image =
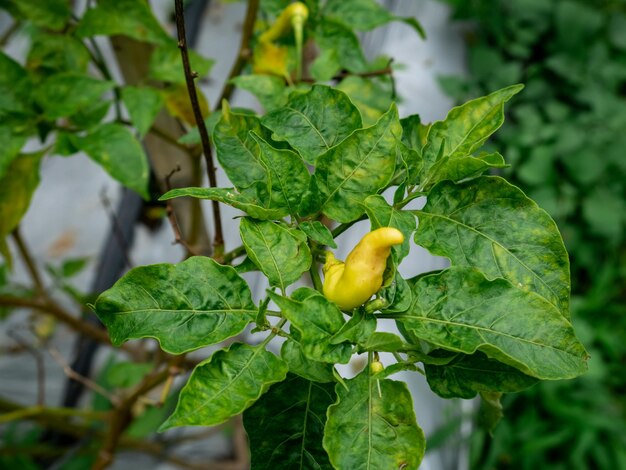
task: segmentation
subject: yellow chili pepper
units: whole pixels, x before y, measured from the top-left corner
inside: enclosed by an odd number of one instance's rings
[[[289,32],[291,28],[298,24],[302,25],[308,19],[308,8],[301,2],[294,2],[285,8],[280,14],[272,26],[260,36],[259,40],[262,42],[272,42],[277,40]]]
[[[361,305],[371,298],[381,288],[387,259],[391,251],[391,247],[404,242],[404,235],[398,230],[391,227],[383,227],[366,234],[347,257],[345,263],[336,259],[332,253],[327,252],[325,264],[323,268],[324,276],[323,292],[326,298],[337,304],[342,311],[349,311]]]

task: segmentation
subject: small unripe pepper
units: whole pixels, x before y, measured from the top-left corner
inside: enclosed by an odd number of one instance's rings
[[[391,247],[404,242],[404,235],[398,230],[391,227],[383,227],[366,234],[347,257],[345,263],[336,259],[332,253],[327,252],[325,264],[323,268],[324,276],[323,292],[326,298],[337,304],[342,311],[349,311],[361,305],[371,298],[381,288],[387,259],[391,252]]]

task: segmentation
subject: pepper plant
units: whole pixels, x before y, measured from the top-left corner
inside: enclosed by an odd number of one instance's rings
[[[523,390],[542,380],[570,379],[585,372],[587,353],[575,335],[569,316],[569,260],[554,220],[516,187],[490,172],[507,166],[503,155],[481,151],[484,143],[504,123],[504,104],[523,89],[522,85],[512,85],[452,109],[444,120],[426,124],[416,115],[401,117],[392,98],[381,108],[380,96],[392,96],[393,88],[386,59],[367,62],[348,23],[356,30],[368,30],[398,18],[421,32],[416,20],[396,17],[372,1],[330,1],[308,1],[291,23],[281,14],[290,2],[265,2],[260,11],[267,19],[278,18],[277,27],[259,25],[258,42],[251,41],[250,69],[245,67],[246,55],[231,83],[257,95],[266,113],[232,108],[224,99],[206,121],[217,158],[230,181],[230,187],[187,187],[168,190],[159,199],[197,198],[231,206],[242,213],[238,219],[241,247],[225,253],[217,242],[212,256],[192,256],[178,264],[158,264],[133,268],[91,305],[106,328],[114,345],[150,337],[180,365],[186,353],[231,340],[196,365],[181,390],[173,413],[160,425],[161,432],[178,426],[216,426],[241,413],[249,437],[252,468],[418,468],[426,447],[406,384],[391,378],[400,370],[424,374],[433,391],[444,398],[482,396],[496,405],[501,394]],[[70,153],[81,148],[101,162],[118,180],[146,195],[147,167],[111,166],[110,151],[102,151],[123,124],[98,124],[85,130],[73,114],[75,126],[55,127],[58,148]],[[139,21],[130,29],[115,19],[135,19],[137,3],[122,16],[119,3],[103,0],[87,12],[75,29],[80,38],[98,34],[128,34],[141,41],[171,45],[153,22]],[[122,88],[121,95],[137,130],[149,130],[162,96],[148,86],[141,89]],[[450,268],[404,279],[397,267],[412,262],[411,241],[450,261]],[[359,221],[368,221],[372,230],[343,264],[326,252],[338,247],[335,239]],[[104,116],[84,103],[64,102],[61,110],[37,95],[51,122],[71,112],[89,111],[97,123]],[[256,303],[242,274],[252,270],[267,278],[270,289]],[[369,365],[354,377],[342,377],[335,366],[348,363],[356,354],[366,354]],[[201,126],[180,140],[184,146],[209,141]],[[154,70],[168,71],[165,48],[153,50]],[[188,67],[185,75],[196,117],[201,109]],[[97,97],[115,85],[109,82],[86,83]],[[382,319],[396,321],[397,333],[377,331]],[[303,50],[314,45],[318,50],[317,60],[306,62]],[[375,281],[358,276],[360,267],[378,272]],[[144,162],[134,140],[129,145],[135,162]],[[394,362],[382,368],[379,354],[389,352]],[[340,282],[329,283],[338,267],[344,269]],[[169,105],[183,121],[185,115],[173,99]],[[408,204],[420,197],[426,204],[418,211]],[[255,23],[257,3],[250,1],[248,11]],[[383,233],[388,238],[380,247],[371,241]],[[325,280],[320,274],[321,263],[327,262]],[[11,62],[17,78],[24,69]],[[183,33],[179,46],[187,59]],[[17,156],[11,166],[28,161]]]

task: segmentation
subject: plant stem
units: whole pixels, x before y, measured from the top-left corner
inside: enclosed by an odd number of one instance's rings
[[[194,80],[198,75],[191,70],[188,53],[185,29],[183,0],[175,0],[175,11],[178,40],[178,46],[180,50],[186,82],[188,92],[201,140],[202,147],[206,162],[208,176],[210,187],[217,187],[216,173],[207,129],[201,111]],[[212,201],[212,206],[215,232],[214,235],[213,258],[220,259],[223,254],[224,241],[219,202],[217,201]]]
[[[46,292],[42,280],[35,263],[20,233],[19,227],[16,227],[12,233],[12,236],[16,244],[21,257],[25,264],[35,288],[36,292],[41,296],[45,296]]]
[[[236,59],[225,82],[224,87],[216,104],[216,110],[221,109],[223,100],[229,100],[234,90],[234,86],[231,82],[232,79],[240,75],[246,63],[251,56],[250,41],[254,30],[254,26],[256,19],[260,1],[258,0],[248,0],[246,15],[244,22],[242,36],[238,54]]]

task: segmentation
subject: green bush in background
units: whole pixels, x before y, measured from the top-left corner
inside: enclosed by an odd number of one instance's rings
[[[461,101],[513,83],[525,82],[527,88],[517,97],[506,127],[494,138],[493,145],[503,151],[512,168],[503,171],[555,218],[564,236],[571,260],[573,319],[583,343],[590,347],[590,372],[585,376],[573,381],[540,384],[525,393],[507,396],[503,402],[507,419],[499,424],[491,438],[485,431],[472,437],[472,468],[626,469],[626,301],[626,50],[626,0],[447,0],[453,7],[455,18],[466,22],[470,78],[444,77],[442,83],[450,95]]]

